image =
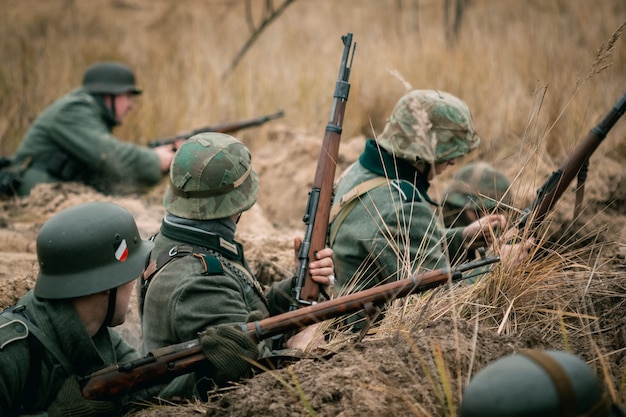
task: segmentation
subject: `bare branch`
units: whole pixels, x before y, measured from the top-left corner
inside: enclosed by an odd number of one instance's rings
[[[291,4],[296,0],[286,0],[274,10],[274,5],[272,0],[266,0],[262,15],[262,19],[258,26],[255,26],[252,16],[252,5],[250,0],[246,0],[246,17],[251,30],[251,35],[231,63],[231,64],[222,77],[225,78],[232,72],[239,62],[269,24],[273,21]]]

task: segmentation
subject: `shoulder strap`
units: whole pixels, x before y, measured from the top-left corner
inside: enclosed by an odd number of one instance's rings
[[[368,192],[380,186],[391,183],[389,179],[381,176],[382,177],[376,177],[359,184],[344,194],[337,203],[335,201],[331,208],[329,219],[329,223],[331,224],[329,240],[330,247],[332,246],[341,225],[356,204],[356,200]]]
[[[21,305],[7,308],[1,314],[5,317],[23,324],[27,329],[27,336],[32,336],[49,352],[54,356],[57,361],[63,368],[67,375],[71,375],[75,373],[72,365],[65,355],[33,322],[27,313],[25,306]]]
[[[157,256],[154,260],[150,261],[141,277],[141,285],[140,289],[141,293],[140,300],[138,307],[140,317],[143,313],[143,305],[150,283],[154,280],[167,264],[177,258],[192,255],[198,258],[203,264],[206,275],[215,275],[223,273],[223,267],[219,260],[215,257],[204,253],[207,249],[189,245],[176,245],[168,251],[164,251]]]
[[[168,252],[164,252],[158,255],[156,259],[150,262],[142,277],[141,295],[140,300],[144,300],[150,283],[157,277],[159,272],[168,264],[176,258],[191,255],[203,263],[205,275],[220,275],[224,273],[224,268],[227,268],[250,283],[266,305],[267,303],[264,290],[259,282],[249,270],[235,262],[232,262],[220,253],[211,249],[203,247],[191,245],[178,245],[171,248]],[[139,306],[139,311],[143,312],[143,305],[141,302]]]
[[[18,340],[27,339],[29,351],[29,369],[26,381],[25,388],[22,392],[20,403],[13,412],[9,412],[9,416],[16,415],[23,415],[25,412],[32,411],[32,407],[36,407],[38,391],[36,387],[42,384],[41,377],[43,355],[44,349],[51,353],[63,369],[67,375],[71,375],[75,373],[73,367],[69,361],[59,348],[35,325],[26,310],[26,306],[21,305],[19,306],[11,306],[0,312],[0,318],[6,321],[4,324],[0,325],[0,329],[11,326],[15,335],[8,340],[4,340],[0,349],[8,344]]]
[[[26,339],[29,334],[28,328],[23,320],[10,317],[9,314],[0,314],[0,351],[6,346],[18,340]]]

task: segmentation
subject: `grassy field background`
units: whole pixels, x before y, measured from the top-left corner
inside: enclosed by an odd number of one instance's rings
[[[352,86],[344,124],[344,136],[381,132],[387,115],[406,87],[442,89],[467,100],[484,143],[476,157],[490,158],[504,164],[516,164],[521,146],[541,143],[544,157],[558,159],[605,114],[626,89],[626,40],[620,39],[610,45],[611,36],[626,20],[626,3],[620,0],[469,0],[455,44],[446,41],[442,0],[297,0],[269,25],[233,71],[227,72],[233,60],[251,34],[242,0],[48,0],[1,0],[0,5],[0,153],[12,153],[32,119],[53,100],[80,84],[84,68],[97,60],[121,60],[134,68],[144,93],[137,108],[115,134],[137,144],[203,126],[268,114],[285,109],[283,123],[321,136],[328,118],[342,50],[341,36],[351,31],[357,46],[351,79]],[[626,128],[617,125],[602,153],[621,158],[626,152],[623,139]],[[240,134],[252,149],[264,142],[264,128]],[[258,1],[252,17],[258,23],[265,2]],[[601,47],[606,58],[593,67]]]

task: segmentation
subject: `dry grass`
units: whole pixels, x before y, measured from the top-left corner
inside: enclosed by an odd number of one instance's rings
[[[135,68],[145,92],[137,109],[118,133],[127,140],[141,142],[205,125],[287,110],[284,122],[321,135],[328,116],[341,53],[340,36],[349,30],[357,43],[350,99],[346,113],[345,134],[350,136],[382,129],[385,118],[406,86],[391,73],[395,72],[415,88],[435,88],[449,91],[467,100],[485,143],[477,157],[490,160],[514,162],[521,143],[542,139],[542,147],[551,147],[546,157],[557,159],[604,113],[623,91],[626,52],[619,41],[611,43],[611,35],[625,20],[626,6],[618,0],[524,1],[476,0],[468,8],[456,48],[447,48],[443,28],[440,1],[421,1],[418,12],[394,0],[363,1],[297,0],[269,27],[230,76],[222,77],[248,36],[242,0],[173,0],[71,1],[3,0],[0,24],[0,96],[0,152],[9,153],[16,147],[29,122],[47,104],[79,83],[84,67],[98,59],[120,59]],[[243,134],[252,146],[263,142],[264,128]],[[606,56],[592,71],[594,76],[584,82],[598,54]],[[617,140],[603,150],[610,153]],[[538,109],[537,96],[545,93]]]
[[[615,333],[622,325],[609,321],[609,316],[621,321],[622,314],[618,312],[623,308],[626,298],[623,292],[623,276],[607,264],[607,250],[615,245],[598,237],[605,234],[606,229],[597,229],[586,236],[569,237],[565,234],[550,235],[546,232],[538,236],[532,258],[518,265],[497,264],[476,283],[471,285],[457,284],[442,291],[443,287],[394,302],[387,311],[385,319],[370,330],[372,337],[386,338],[399,332],[411,334],[427,324],[445,317],[452,317],[455,322],[459,317],[481,329],[490,329],[498,334],[518,337],[539,337],[544,345],[585,355],[605,378],[614,397],[623,403],[625,396],[622,371],[612,363],[610,357],[623,349],[615,349]],[[444,368],[437,365],[438,378],[433,379],[445,389],[449,384]],[[473,373],[471,364],[468,369],[457,369],[456,376],[468,382]],[[474,355],[483,347],[474,340],[472,350]],[[446,401],[450,405],[460,399],[460,391],[453,400]],[[438,351],[435,345],[430,353],[435,355]],[[452,335],[456,334],[457,329],[452,329]]]
[[[357,44],[344,129],[345,137],[380,133],[390,110],[407,87],[443,89],[467,100],[483,143],[477,153],[466,159],[482,159],[504,170],[514,182],[510,191],[518,207],[526,206],[542,182],[626,90],[626,48],[620,35],[626,21],[626,3],[621,0],[473,0],[469,7],[455,48],[446,46],[440,0],[420,1],[419,13],[409,8],[405,0],[297,0],[261,37],[230,76],[223,75],[248,36],[242,0],[50,0],[0,0],[0,154],[9,154],[16,148],[29,123],[47,104],[79,84],[84,68],[95,60],[116,59],[134,67],[144,92],[137,108],[116,132],[128,141],[139,143],[194,128],[286,110],[286,118],[276,122],[322,135],[328,116],[342,48],[339,36],[352,31]],[[596,336],[600,333],[600,315],[591,299],[623,297],[618,276],[599,263],[606,243],[596,238],[599,232],[590,223],[585,234],[550,243],[548,233],[539,239],[534,261],[510,271],[499,266],[473,286],[457,286],[451,291],[437,291],[396,302],[373,333],[381,337],[418,326],[451,313],[504,335],[519,335],[539,329],[549,342],[567,349],[574,343],[587,342],[588,359],[604,372],[616,398],[626,402],[626,378],[609,365],[611,354]],[[590,175],[603,176],[626,159],[626,122],[618,123],[592,159]],[[436,367],[424,365],[423,371],[431,376],[443,407],[452,416],[461,393],[451,390],[450,378],[470,379],[472,367],[447,375],[436,345],[430,351]],[[240,136],[253,150],[266,142],[269,126],[242,132]],[[333,342],[345,346],[346,335],[339,332]],[[433,185],[433,194],[452,173]]]

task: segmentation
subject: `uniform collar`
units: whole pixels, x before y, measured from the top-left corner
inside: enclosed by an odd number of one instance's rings
[[[161,225],[160,232],[167,238],[198,246],[218,252],[228,258],[238,260],[243,262],[243,246],[234,240],[234,228],[235,223],[230,219],[204,220],[196,220],[184,219],[167,213]]]
[[[427,192],[430,184],[426,176],[407,161],[399,158],[395,158],[384,149],[377,144],[374,139],[368,139],[363,152],[359,158],[359,162],[367,169],[381,176],[384,176],[390,179],[398,179],[405,180],[413,184],[419,190],[420,194],[427,196]]]

